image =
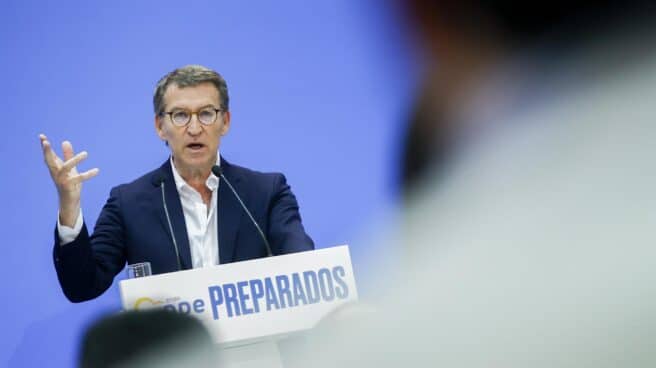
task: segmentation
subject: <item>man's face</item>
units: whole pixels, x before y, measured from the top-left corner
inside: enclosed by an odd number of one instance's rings
[[[177,169],[184,172],[201,170],[205,171],[212,167],[216,161],[217,150],[222,136],[227,133],[230,123],[230,112],[219,112],[215,122],[209,125],[205,125],[200,122],[197,114],[193,114],[188,124],[184,126],[178,126],[174,125],[168,112],[181,109],[193,112],[209,107],[217,109],[221,109],[219,93],[215,86],[210,83],[203,83],[196,86],[181,88],[174,84],[169,86],[164,95],[165,114],[155,118],[155,127],[160,138],[168,142]]]

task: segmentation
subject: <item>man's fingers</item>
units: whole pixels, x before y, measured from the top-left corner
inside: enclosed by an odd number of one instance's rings
[[[74,184],[78,184],[91,178],[95,176],[99,173],[99,169],[98,168],[94,168],[83,173],[77,175],[70,178],[69,181]]]
[[[69,161],[74,155],[73,147],[71,143],[68,141],[64,141],[63,143],[62,141],[62,146],[63,160],[65,161]]]
[[[61,167],[61,172],[66,172],[70,170],[87,157],[87,152],[83,151],[71,158],[66,161]]]
[[[71,170],[89,155],[86,151],[81,152],[76,155],[73,154],[73,149],[72,144],[68,141],[62,142],[62,149],[65,162],[57,156],[52,148],[50,143],[44,134],[40,134],[39,137],[41,142],[44,158],[57,187],[66,186],[70,184],[78,184],[91,178],[97,175],[99,171],[96,167],[81,174],[77,174],[75,170],[71,173]],[[71,174],[73,175],[68,177]]]
[[[43,153],[46,164],[52,172],[56,167],[56,159],[57,157],[52,148],[49,141],[48,141],[46,136],[40,133],[40,139]]]

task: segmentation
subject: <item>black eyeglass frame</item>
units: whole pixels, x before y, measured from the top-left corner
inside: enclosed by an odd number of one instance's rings
[[[161,114],[164,115],[168,115],[170,120],[172,124],[179,127],[183,127],[188,125],[191,121],[193,115],[196,115],[198,121],[203,125],[208,126],[214,124],[220,114],[226,111],[225,109],[218,109],[211,106],[207,106],[195,111],[193,111],[186,109],[177,109],[170,111],[166,112],[166,111]],[[211,122],[205,122],[200,119],[198,113],[205,110],[214,110],[215,114],[216,114],[214,118]],[[186,122],[182,124],[179,124],[174,121],[172,114],[179,111],[183,111],[188,113],[188,118]]]

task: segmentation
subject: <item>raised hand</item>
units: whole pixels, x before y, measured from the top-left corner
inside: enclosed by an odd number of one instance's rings
[[[83,151],[75,155],[71,143],[67,141],[62,142],[62,147],[63,159],[57,156],[53,150],[46,136],[42,134],[39,135],[43,152],[45,162],[58,192],[59,200],[59,219],[61,224],[72,228],[80,212],[80,202],[82,183],[98,174],[99,169],[95,168],[79,174],[75,166],[87,157],[87,152]]]

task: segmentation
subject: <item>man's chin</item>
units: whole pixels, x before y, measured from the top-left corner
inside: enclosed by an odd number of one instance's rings
[[[187,154],[181,155],[180,160],[176,159],[177,156],[174,156],[174,162],[176,163],[176,167],[182,166],[187,169],[194,170],[209,170],[216,162],[216,158],[214,158],[207,152],[201,154]]]

